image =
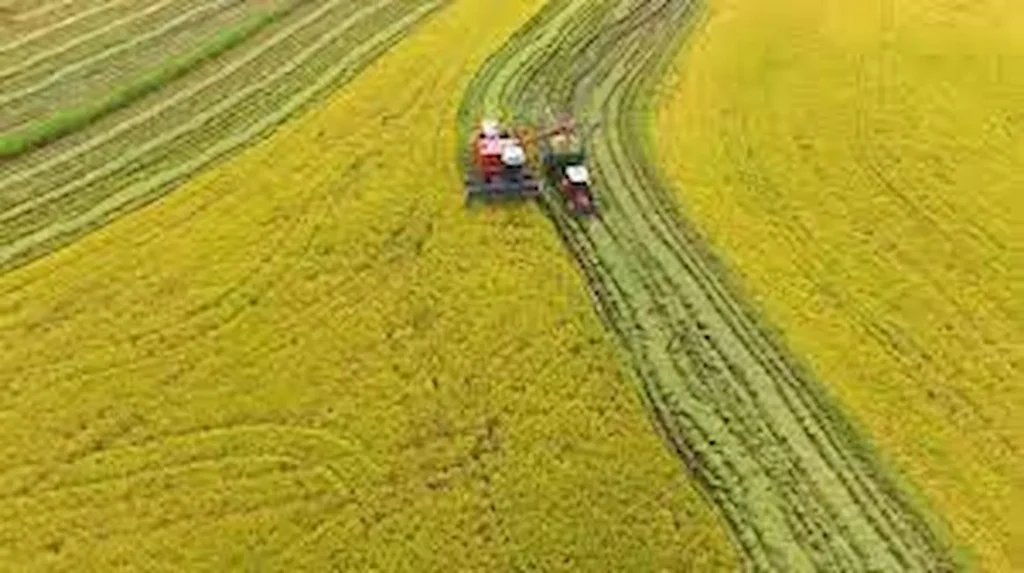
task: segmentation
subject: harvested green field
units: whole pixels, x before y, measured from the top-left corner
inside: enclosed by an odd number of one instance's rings
[[[29,152],[0,158],[0,268],[13,268],[158,197],[203,167],[263,135],[311,101],[344,83],[445,2],[441,0],[386,0],[360,5],[338,0],[319,2],[281,1],[161,2],[77,3],[58,20],[34,19],[0,49],[0,142],[14,142],[20,130],[36,129],[34,137],[53,142]],[[224,35],[234,33],[245,27],[245,40],[210,59],[194,58],[194,68],[170,75],[173,80],[138,91],[139,82],[151,81],[178,58],[217,44]],[[61,138],[38,134],[38,129],[58,129],[79,118]],[[133,96],[118,105],[101,105],[119,90]],[[81,114],[99,107],[105,112],[88,114],[88,121],[80,121]],[[59,120],[45,124],[55,114]]]
[[[843,414],[781,350],[722,279],[722,272],[677,215],[670,196],[648,166],[646,95],[657,72],[697,14],[695,4],[652,0],[564,1],[553,2],[488,63],[470,88],[462,113],[464,125],[479,115],[506,111],[526,120],[542,120],[546,109],[571,107],[577,115],[603,121],[590,149],[601,214],[595,221],[578,221],[564,216],[558,200],[548,199],[547,210],[589,279],[594,298],[609,328],[616,332],[643,383],[642,390],[661,430],[723,513],[752,568],[764,571],[941,571],[953,568],[946,548],[899,490],[882,464],[844,421]]]

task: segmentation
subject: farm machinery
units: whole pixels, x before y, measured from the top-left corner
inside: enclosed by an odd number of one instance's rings
[[[534,198],[541,193],[541,185],[528,159],[539,154],[526,152],[528,144],[532,151],[534,143],[539,150],[540,167],[549,186],[558,192],[571,212],[582,215],[594,213],[594,202],[589,173],[585,164],[585,138],[581,136],[571,118],[565,117],[540,133],[532,133],[527,129],[509,130],[496,120],[484,119],[472,135],[473,159],[466,181],[466,201],[476,198]]]
[[[540,194],[540,183],[527,162],[527,157],[520,134],[509,130],[495,120],[484,120],[472,136],[473,152],[473,161],[466,180],[466,194],[467,201],[477,198],[489,199],[498,198],[534,197]]]
[[[540,150],[546,178],[553,187],[558,190],[564,201],[568,210],[579,215],[591,215],[595,210],[593,193],[591,188],[589,171],[586,166],[585,136],[579,133],[571,119],[567,119],[560,122],[554,127],[545,131],[540,140]]]

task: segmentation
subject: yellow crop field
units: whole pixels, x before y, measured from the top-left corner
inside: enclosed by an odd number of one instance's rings
[[[472,74],[544,4],[541,0],[498,2],[453,0],[322,104],[242,153],[195,177],[161,200],[121,218],[54,253],[0,276],[0,569],[83,571],[147,570],[610,571],[732,571],[739,567],[724,526],[651,427],[633,383],[589,302],[582,280],[541,212],[529,206],[465,211],[456,167],[458,106]]]
[[[884,0],[880,2],[713,0],[660,91],[655,127],[657,158],[681,205],[790,347],[804,359],[937,519],[963,552],[962,558],[983,571],[1024,571],[1024,426],[1020,422],[1024,403],[1024,280],[1024,77],[1024,3],[1008,1]]]

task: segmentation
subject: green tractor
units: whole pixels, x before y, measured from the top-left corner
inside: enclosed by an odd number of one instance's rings
[[[554,127],[543,132],[539,137],[539,148],[547,180],[560,194],[565,202],[567,209],[578,215],[590,215],[595,212],[594,197],[592,192],[589,172],[586,166],[585,137],[579,133],[571,119],[563,119]]]

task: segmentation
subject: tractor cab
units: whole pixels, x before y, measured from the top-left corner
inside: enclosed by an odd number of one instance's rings
[[[568,205],[577,213],[590,213],[593,207],[589,173],[586,167],[581,164],[573,164],[565,167],[560,187]]]
[[[518,141],[510,139],[505,141],[501,149],[501,163],[508,169],[514,169],[524,167],[526,160],[526,155],[525,151]]]
[[[564,171],[564,175],[568,185],[579,187],[588,187],[590,182],[589,177],[589,173],[587,169],[584,165],[570,165],[565,167]]]
[[[526,162],[526,153],[518,138],[511,135],[508,131],[499,129],[489,130],[487,125],[482,129],[476,145],[477,166],[484,179],[489,182],[495,178],[505,175],[512,175],[523,168]]]
[[[558,129],[552,131],[548,137],[542,141],[542,155],[549,183],[560,192],[569,210],[578,214],[589,214],[594,211],[593,196],[590,184],[590,175],[585,163],[586,158],[581,139],[571,130]]]

